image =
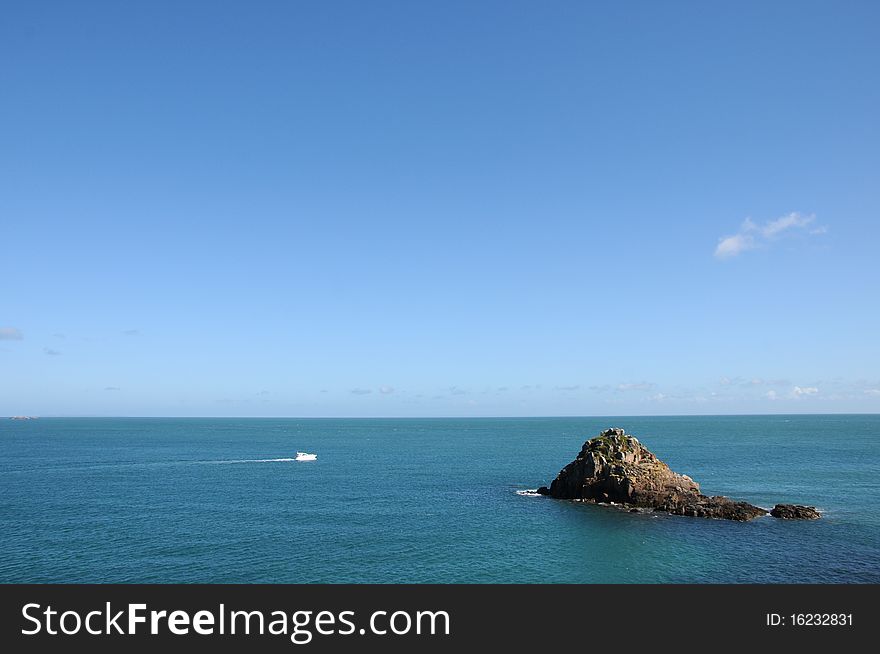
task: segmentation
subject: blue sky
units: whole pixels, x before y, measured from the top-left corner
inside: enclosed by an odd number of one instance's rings
[[[880,411],[880,266],[877,255],[880,232],[880,6],[877,2],[631,3],[585,2],[158,2],[6,3],[0,23],[0,234],[0,415],[481,416]]]

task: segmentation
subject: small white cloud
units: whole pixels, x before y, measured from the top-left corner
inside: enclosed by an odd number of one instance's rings
[[[42,349],[46,355],[53,356],[58,356],[62,354],[60,351],[52,349],[53,348],[46,348]]]
[[[654,389],[656,385],[652,383],[646,382],[639,382],[637,383],[622,383],[617,385],[617,390],[621,392],[632,391],[649,391]]]
[[[787,215],[768,222],[761,229],[761,233],[767,238],[774,238],[783,232],[793,228],[805,228],[815,221],[815,215],[803,216],[796,211]]]
[[[747,379],[739,377],[730,378],[725,376],[720,378],[719,385],[726,386],[736,386],[746,388],[751,388],[763,385],[768,382],[762,378],[755,377]]]
[[[714,255],[719,259],[727,259],[735,257],[744,252],[764,246],[777,239],[787,232],[799,231],[812,235],[824,234],[828,229],[824,226],[813,226],[815,222],[815,215],[803,215],[797,212],[793,212],[784,216],[767,222],[762,225],[758,225],[748,218],[743,222],[738,233],[722,237],[717,244]]]
[[[384,385],[379,387],[379,392],[382,394],[390,394],[394,393],[394,388],[390,386]]]
[[[778,395],[776,391],[774,390],[769,390],[765,395],[767,399],[771,400],[772,401],[778,399]]]
[[[743,252],[756,248],[755,238],[749,234],[737,234],[730,236],[722,237],[716,247],[715,254],[716,258],[724,259],[735,257]]]
[[[820,390],[816,387],[805,387],[795,386],[792,391],[792,396],[798,398],[817,394]]]
[[[353,394],[358,395],[364,395],[372,393],[372,389],[356,388],[349,391]]]
[[[662,393],[658,393],[654,395],[649,398],[654,401],[663,401],[666,397],[667,396]]]
[[[22,332],[18,329],[13,327],[2,327],[0,330],[0,340],[22,340],[23,336]]]
[[[868,389],[863,392],[867,395],[880,397],[880,389]]]

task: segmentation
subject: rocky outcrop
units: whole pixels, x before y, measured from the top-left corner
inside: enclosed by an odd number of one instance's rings
[[[700,492],[699,485],[689,477],[675,473],[635,438],[625,434],[623,429],[616,428],[604,431],[597,437],[586,442],[575,460],[565,466],[549,487],[549,495],[558,498],[586,500],[603,503],[611,502],[654,507],[698,496]]]
[[[598,503],[621,504],[633,508],[646,508],[678,515],[746,521],[767,514],[765,510],[747,503],[720,496],[706,496],[701,493],[699,484],[686,475],[675,473],[635,438],[619,428],[612,428],[585,442],[578,456],[561,470],[549,487],[538,488],[538,493],[556,498]]]
[[[815,507],[810,506],[786,504],[778,504],[769,512],[773,516],[782,519],[797,519],[810,520],[819,519],[821,514]]]
[[[726,519],[741,521],[746,521],[766,515],[767,511],[743,501],[736,501],[724,496],[707,496],[699,494],[692,497],[683,497],[656,507],[655,510],[665,511],[672,514],[685,516]]]

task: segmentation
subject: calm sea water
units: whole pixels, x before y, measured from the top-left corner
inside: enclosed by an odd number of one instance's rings
[[[238,419],[48,419],[0,422],[0,582],[880,582],[880,416],[831,416],[357,420]],[[708,494],[725,494],[767,507],[777,502],[813,503],[825,511],[822,521],[788,522],[768,517],[744,523],[627,512],[516,493],[548,482],[578,452],[583,441],[609,426],[623,426],[677,471],[693,476]],[[270,461],[292,457],[297,450],[319,453],[316,463]]]

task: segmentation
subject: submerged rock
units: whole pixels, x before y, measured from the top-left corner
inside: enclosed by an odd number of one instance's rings
[[[561,470],[549,487],[540,487],[537,493],[557,498],[602,503],[624,504],[634,508],[648,508],[678,515],[747,521],[767,514],[766,510],[741,501],[736,501],[726,497],[702,495],[698,484],[688,476],[674,472],[636,439],[618,427],[602,431],[597,437],[585,442],[578,456]]]
[[[815,507],[810,506],[786,504],[778,504],[769,512],[773,516],[782,519],[795,519],[810,520],[819,519],[821,515]]]

